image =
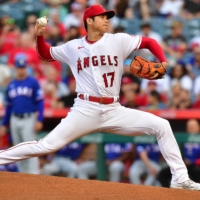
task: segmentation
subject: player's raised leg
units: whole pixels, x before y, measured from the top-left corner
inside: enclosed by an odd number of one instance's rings
[[[172,175],[171,187],[177,188],[179,186],[185,189],[189,189],[200,190],[200,185],[190,181],[188,174],[187,169],[184,163],[177,143],[173,134],[172,130],[168,121],[164,119],[149,113],[137,110],[125,108],[121,106],[118,106],[111,111],[109,107],[109,119],[107,117],[106,112],[102,117],[107,119],[103,125],[105,131],[107,132],[126,135],[140,135],[144,134],[156,136],[160,150],[162,154],[169,166],[171,171]]]
[[[38,141],[33,141],[21,143],[17,145],[6,150],[0,152],[0,165],[15,162],[21,160],[27,159],[33,157],[44,155],[56,151],[65,145],[80,137],[92,132],[97,131],[101,131],[97,128],[100,127],[101,122],[99,117],[100,112],[96,106],[96,104],[81,100],[76,100],[75,106],[71,110],[67,117],[61,120],[61,121],[47,136],[42,139]]]

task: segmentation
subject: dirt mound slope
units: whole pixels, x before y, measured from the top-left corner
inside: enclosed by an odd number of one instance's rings
[[[16,173],[0,172],[0,200],[63,200],[63,199],[70,200],[148,200],[200,200],[200,192],[194,191],[171,189],[164,188],[158,187],[153,187],[141,186],[123,183],[113,183],[104,181],[72,179],[70,178],[39,175],[32,175],[20,173]]]

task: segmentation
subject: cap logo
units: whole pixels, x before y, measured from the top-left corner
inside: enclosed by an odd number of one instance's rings
[[[25,63],[23,59],[20,59],[19,61],[20,65],[23,65]]]

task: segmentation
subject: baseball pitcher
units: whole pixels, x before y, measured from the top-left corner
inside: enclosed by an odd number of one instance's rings
[[[119,95],[121,78],[123,71],[123,62],[129,55],[133,51],[144,48],[148,49],[156,56],[160,63],[151,63],[138,57],[131,64],[131,71],[141,77],[152,79],[162,78],[166,72],[167,64],[163,51],[155,40],[135,35],[131,35],[124,33],[111,34],[107,33],[108,27],[108,20],[115,15],[115,11],[107,11],[100,5],[93,5],[86,9],[83,16],[83,21],[88,34],[84,37],[80,39],[74,39],[60,46],[54,47],[50,47],[44,40],[43,34],[46,28],[38,23],[35,25],[37,47],[38,53],[41,58],[47,61],[52,61],[56,60],[66,63],[70,66],[76,81],[76,90],[78,94],[74,104],[67,116],[44,138],[38,141],[33,141],[22,143],[10,149],[0,152],[0,165],[50,153],[56,151],[76,139],[85,135],[96,132],[106,132],[131,136],[144,135],[144,134],[156,136],[161,153],[170,167],[172,175],[171,187],[175,188],[195,190],[200,190],[200,184],[196,183],[189,179],[187,169],[182,159],[180,151],[168,121],[149,113],[138,110],[130,109],[121,106],[119,102]]]

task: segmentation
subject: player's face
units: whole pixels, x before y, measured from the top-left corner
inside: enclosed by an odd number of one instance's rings
[[[22,79],[26,77],[27,75],[27,68],[25,67],[21,68],[16,68],[16,74],[17,78]]]
[[[104,33],[108,31],[108,22],[107,15],[103,14],[105,15],[99,15],[94,17],[94,21],[92,22],[91,26],[94,31],[99,31],[100,33]]]

